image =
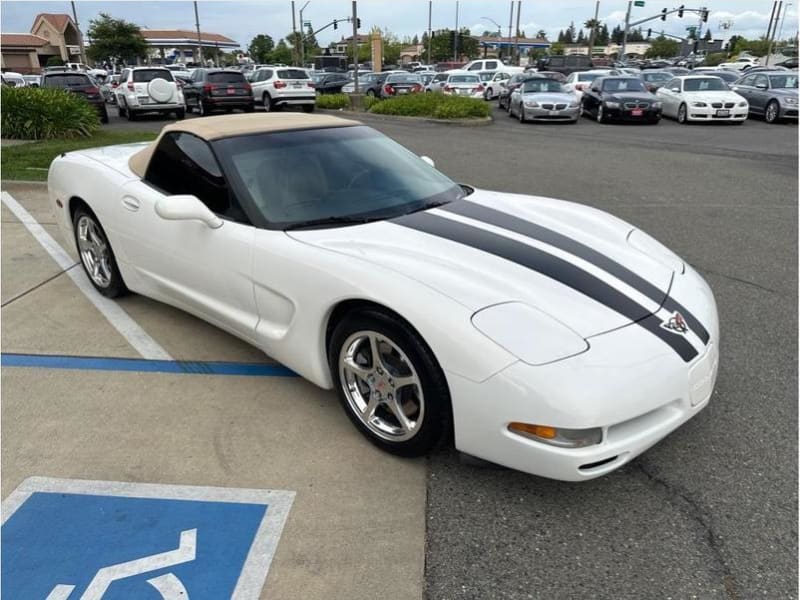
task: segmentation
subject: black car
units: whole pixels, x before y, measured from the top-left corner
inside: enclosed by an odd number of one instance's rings
[[[532,72],[516,73],[503,85],[501,85],[498,96],[498,108],[508,110],[509,108],[509,100],[512,92],[520,86],[524,81],[541,76],[541,73]]]
[[[543,71],[553,71],[568,75],[576,71],[580,71],[591,70],[594,66],[592,60],[586,55],[554,55],[550,56],[546,56],[538,60],[536,65],[538,70]]]
[[[639,77],[601,77],[594,80],[590,88],[584,91],[581,101],[582,115],[594,117],[598,122],[603,123],[614,120],[656,123],[660,122],[662,109],[661,104],[652,93],[648,92],[644,82]]]
[[[669,67],[673,67],[673,65],[670,61],[664,60],[648,60],[643,63],[640,68],[643,70],[650,69],[665,69]]]
[[[347,78],[347,73],[315,73],[312,77],[316,91],[320,94],[330,94],[341,93],[342,88],[350,82]]]
[[[228,112],[238,108],[248,113],[254,111],[254,99],[251,86],[241,71],[226,69],[209,69],[199,68],[194,71],[190,80],[182,87],[187,113],[196,108],[202,117],[216,110],[224,110]]]
[[[781,66],[790,69],[798,69],[798,57],[793,57],[781,62],[777,63],[776,62],[776,66]]]
[[[54,72],[46,72],[42,75],[40,86],[43,88],[49,88],[64,89],[82,97],[91,105],[95,108],[99,115],[102,123],[108,123],[109,119],[105,99],[96,83],[86,73],[66,71],[58,71]]]

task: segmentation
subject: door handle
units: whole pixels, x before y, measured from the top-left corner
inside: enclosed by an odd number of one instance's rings
[[[139,210],[140,204],[139,200],[133,197],[129,196],[125,196],[122,200],[122,204],[127,210],[135,212]]]

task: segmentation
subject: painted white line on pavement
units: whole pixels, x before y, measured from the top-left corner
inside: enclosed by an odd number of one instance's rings
[[[75,263],[67,253],[33,217],[28,211],[7,192],[2,191],[2,203],[8,207],[53,259],[66,273],[87,298],[103,315],[109,322],[143,358],[154,360],[172,360],[171,356],[130,317],[118,304],[100,294],[89,281],[84,272],[77,269],[69,269]]]

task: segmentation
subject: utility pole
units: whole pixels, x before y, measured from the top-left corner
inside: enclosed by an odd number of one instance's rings
[[[76,9],[74,0],[71,4],[75,25],[78,30],[79,38],[79,42],[81,62],[84,64],[87,64],[83,35],[81,31],[77,17]]]
[[[632,4],[632,0],[629,0],[625,20],[625,24],[621,49],[618,56],[618,61],[623,62],[623,64],[625,60],[627,41],[628,31],[629,27]]]
[[[359,82],[358,73],[359,69],[358,56],[358,28],[357,5],[357,0],[352,0],[352,42],[354,62],[354,90],[359,91]],[[382,68],[382,64],[378,66]],[[376,67],[373,64],[373,69]]]
[[[432,25],[432,0],[429,0],[428,36],[427,43],[427,65],[430,66],[431,64],[431,47]]]
[[[516,32],[515,30],[515,49],[516,63],[518,66],[520,62],[519,45],[520,17],[521,9],[521,0],[518,0],[517,5]]]
[[[768,33],[768,51],[765,60],[765,66],[769,66],[769,62],[772,51],[773,41],[777,27],[777,22],[781,12],[783,3],[782,0],[779,2],[774,2]],[[776,10],[776,3],[777,5],[777,13]]]
[[[600,1],[596,0],[596,5],[592,27],[590,32],[589,41],[588,56],[590,61],[591,61],[595,39],[598,19],[599,13],[599,9]]]
[[[308,0],[299,11],[300,21],[300,31],[301,35],[299,39],[300,66],[303,67],[305,60],[305,47],[304,49],[305,41],[304,42],[305,34],[305,26],[303,18],[303,12],[310,2],[310,0]]]
[[[294,66],[298,66],[297,63],[299,57],[298,50],[296,46],[297,42],[296,16],[295,7],[295,1],[293,0],[291,1],[292,21],[292,38],[294,43],[293,50],[294,61]]]
[[[514,10],[514,2],[515,1],[511,0],[510,5],[510,11],[508,31],[509,61],[510,64],[513,63],[513,48],[511,44],[512,34],[512,29]]]
[[[780,26],[778,31],[778,35],[777,37],[778,43],[780,43],[782,34],[782,32],[785,21],[786,14],[791,3],[787,2],[783,10],[783,17],[782,17]]]
[[[456,17],[455,21],[454,42],[454,57],[453,62],[458,62],[458,32],[459,6],[459,2],[460,1],[456,0]]]
[[[198,47],[198,58],[199,66],[203,68],[203,55],[200,28],[197,1],[195,0],[194,3],[194,8],[196,23],[196,27]]]

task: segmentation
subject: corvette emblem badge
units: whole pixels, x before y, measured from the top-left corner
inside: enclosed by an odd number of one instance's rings
[[[661,326],[666,329],[678,334],[686,334],[688,331],[688,327],[683,317],[680,313],[676,311],[673,315],[668,321],[662,322]]]

